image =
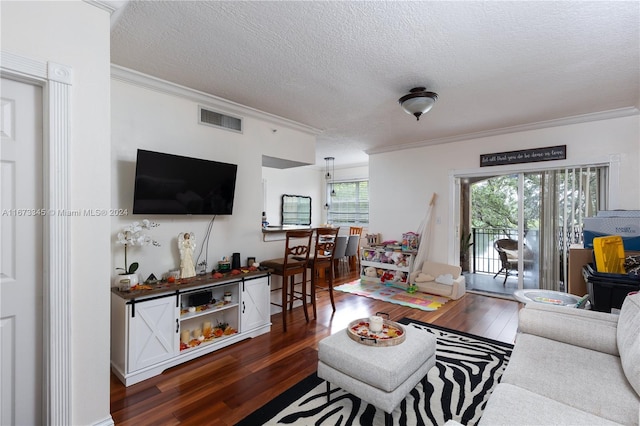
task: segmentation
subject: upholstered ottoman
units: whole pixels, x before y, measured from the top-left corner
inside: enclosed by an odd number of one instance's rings
[[[328,390],[331,383],[386,412],[385,420],[389,422],[391,413],[435,364],[435,355],[436,337],[430,333],[405,325],[406,340],[398,345],[381,347],[364,345],[353,340],[348,336],[346,330],[342,330],[320,341],[319,348],[318,376],[327,381]]]

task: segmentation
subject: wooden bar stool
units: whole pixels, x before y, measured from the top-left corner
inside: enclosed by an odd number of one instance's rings
[[[312,254],[307,261],[307,266],[311,272],[311,288],[310,292],[314,318],[317,319],[316,294],[317,282],[321,272],[324,272],[324,276],[328,284],[326,288],[329,292],[331,302],[333,311],[336,311],[333,293],[334,267],[333,266],[334,256],[339,228],[318,228],[316,231],[316,239],[315,248]]]
[[[282,277],[282,292],[281,305],[274,303],[271,304],[282,307],[283,331],[286,331],[286,318],[287,304],[291,312],[294,300],[301,299],[305,316],[307,322],[309,322],[309,318],[306,305],[306,296],[307,265],[309,258],[313,229],[305,230],[288,231],[286,234],[286,241],[284,257],[281,258],[262,261],[260,265],[273,269],[273,274],[278,275]],[[299,298],[294,290],[294,285],[302,283],[302,296]],[[302,274],[302,281],[295,282],[295,275]]]

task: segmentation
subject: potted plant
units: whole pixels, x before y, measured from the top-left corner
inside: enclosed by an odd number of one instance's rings
[[[116,268],[117,271],[121,271],[113,283],[121,289],[127,289],[139,284],[139,278],[136,272],[139,267],[139,262],[128,263],[127,255],[128,247],[133,246],[149,246],[147,245],[161,246],[158,242],[142,232],[144,229],[149,230],[160,225],[145,219],[140,222],[135,222],[124,227],[122,231],[117,234],[117,239],[116,243],[124,245],[124,268]]]

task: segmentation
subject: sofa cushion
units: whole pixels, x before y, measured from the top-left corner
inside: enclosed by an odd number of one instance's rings
[[[502,383],[508,383],[517,386],[580,410],[620,423],[630,425],[638,425],[638,410],[640,399],[625,377],[619,357],[596,351],[528,334],[518,334],[515,346],[508,366],[502,378]]]
[[[638,395],[640,395],[640,298],[640,294],[635,294],[626,298],[621,309],[617,332],[617,339],[621,362],[626,376]]]
[[[445,274],[438,276],[435,280],[435,282],[440,284],[453,286],[454,282],[454,280],[451,274]]]
[[[435,277],[431,276],[431,275],[421,272],[420,272],[417,277],[416,276],[415,282],[419,283],[428,282],[434,281]]]
[[[618,316],[606,313],[582,310],[560,306],[549,306],[539,303],[528,303],[525,308],[520,310],[518,328],[520,332],[534,335],[614,355],[619,355],[616,336],[617,332]]]
[[[513,385],[502,383],[495,388],[490,397],[478,425],[528,425],[614,425],[618,424],[578,409],[573,408],[561,403]]]

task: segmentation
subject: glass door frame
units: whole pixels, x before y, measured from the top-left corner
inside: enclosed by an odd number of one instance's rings
[[[450,246],[449,261],[453,263],[459,261],[461,234],[461,180],[467,178],[472,179],[513,174],[523,174],[528,173],[591,167],[608,167],[606,187],[606,193],[604,201],[605,206],[616,206],[621,196],[618,183],[620,178],[620,154],[610,154],[606,160],[575,163],[566,161],[550,163],[517,164],[513,165],[469,169],[451,170],[449,174],[450,209],[452,219],[449,223],[449,235],[453,235],[453,242]],[[525,232],[520,227],[524,220],[524,211],[520,203],[524,203],[523,199],[519,197],[519,220],[518,235],[521,242]],[[519,270],[521,270],[522,256],[522,246],[519,244]],[[522,274],[519,274],[518,287],[522,286]],[[522,186],[525,181],[522,177]],[[521,189],[519,184],[519,194]]]

